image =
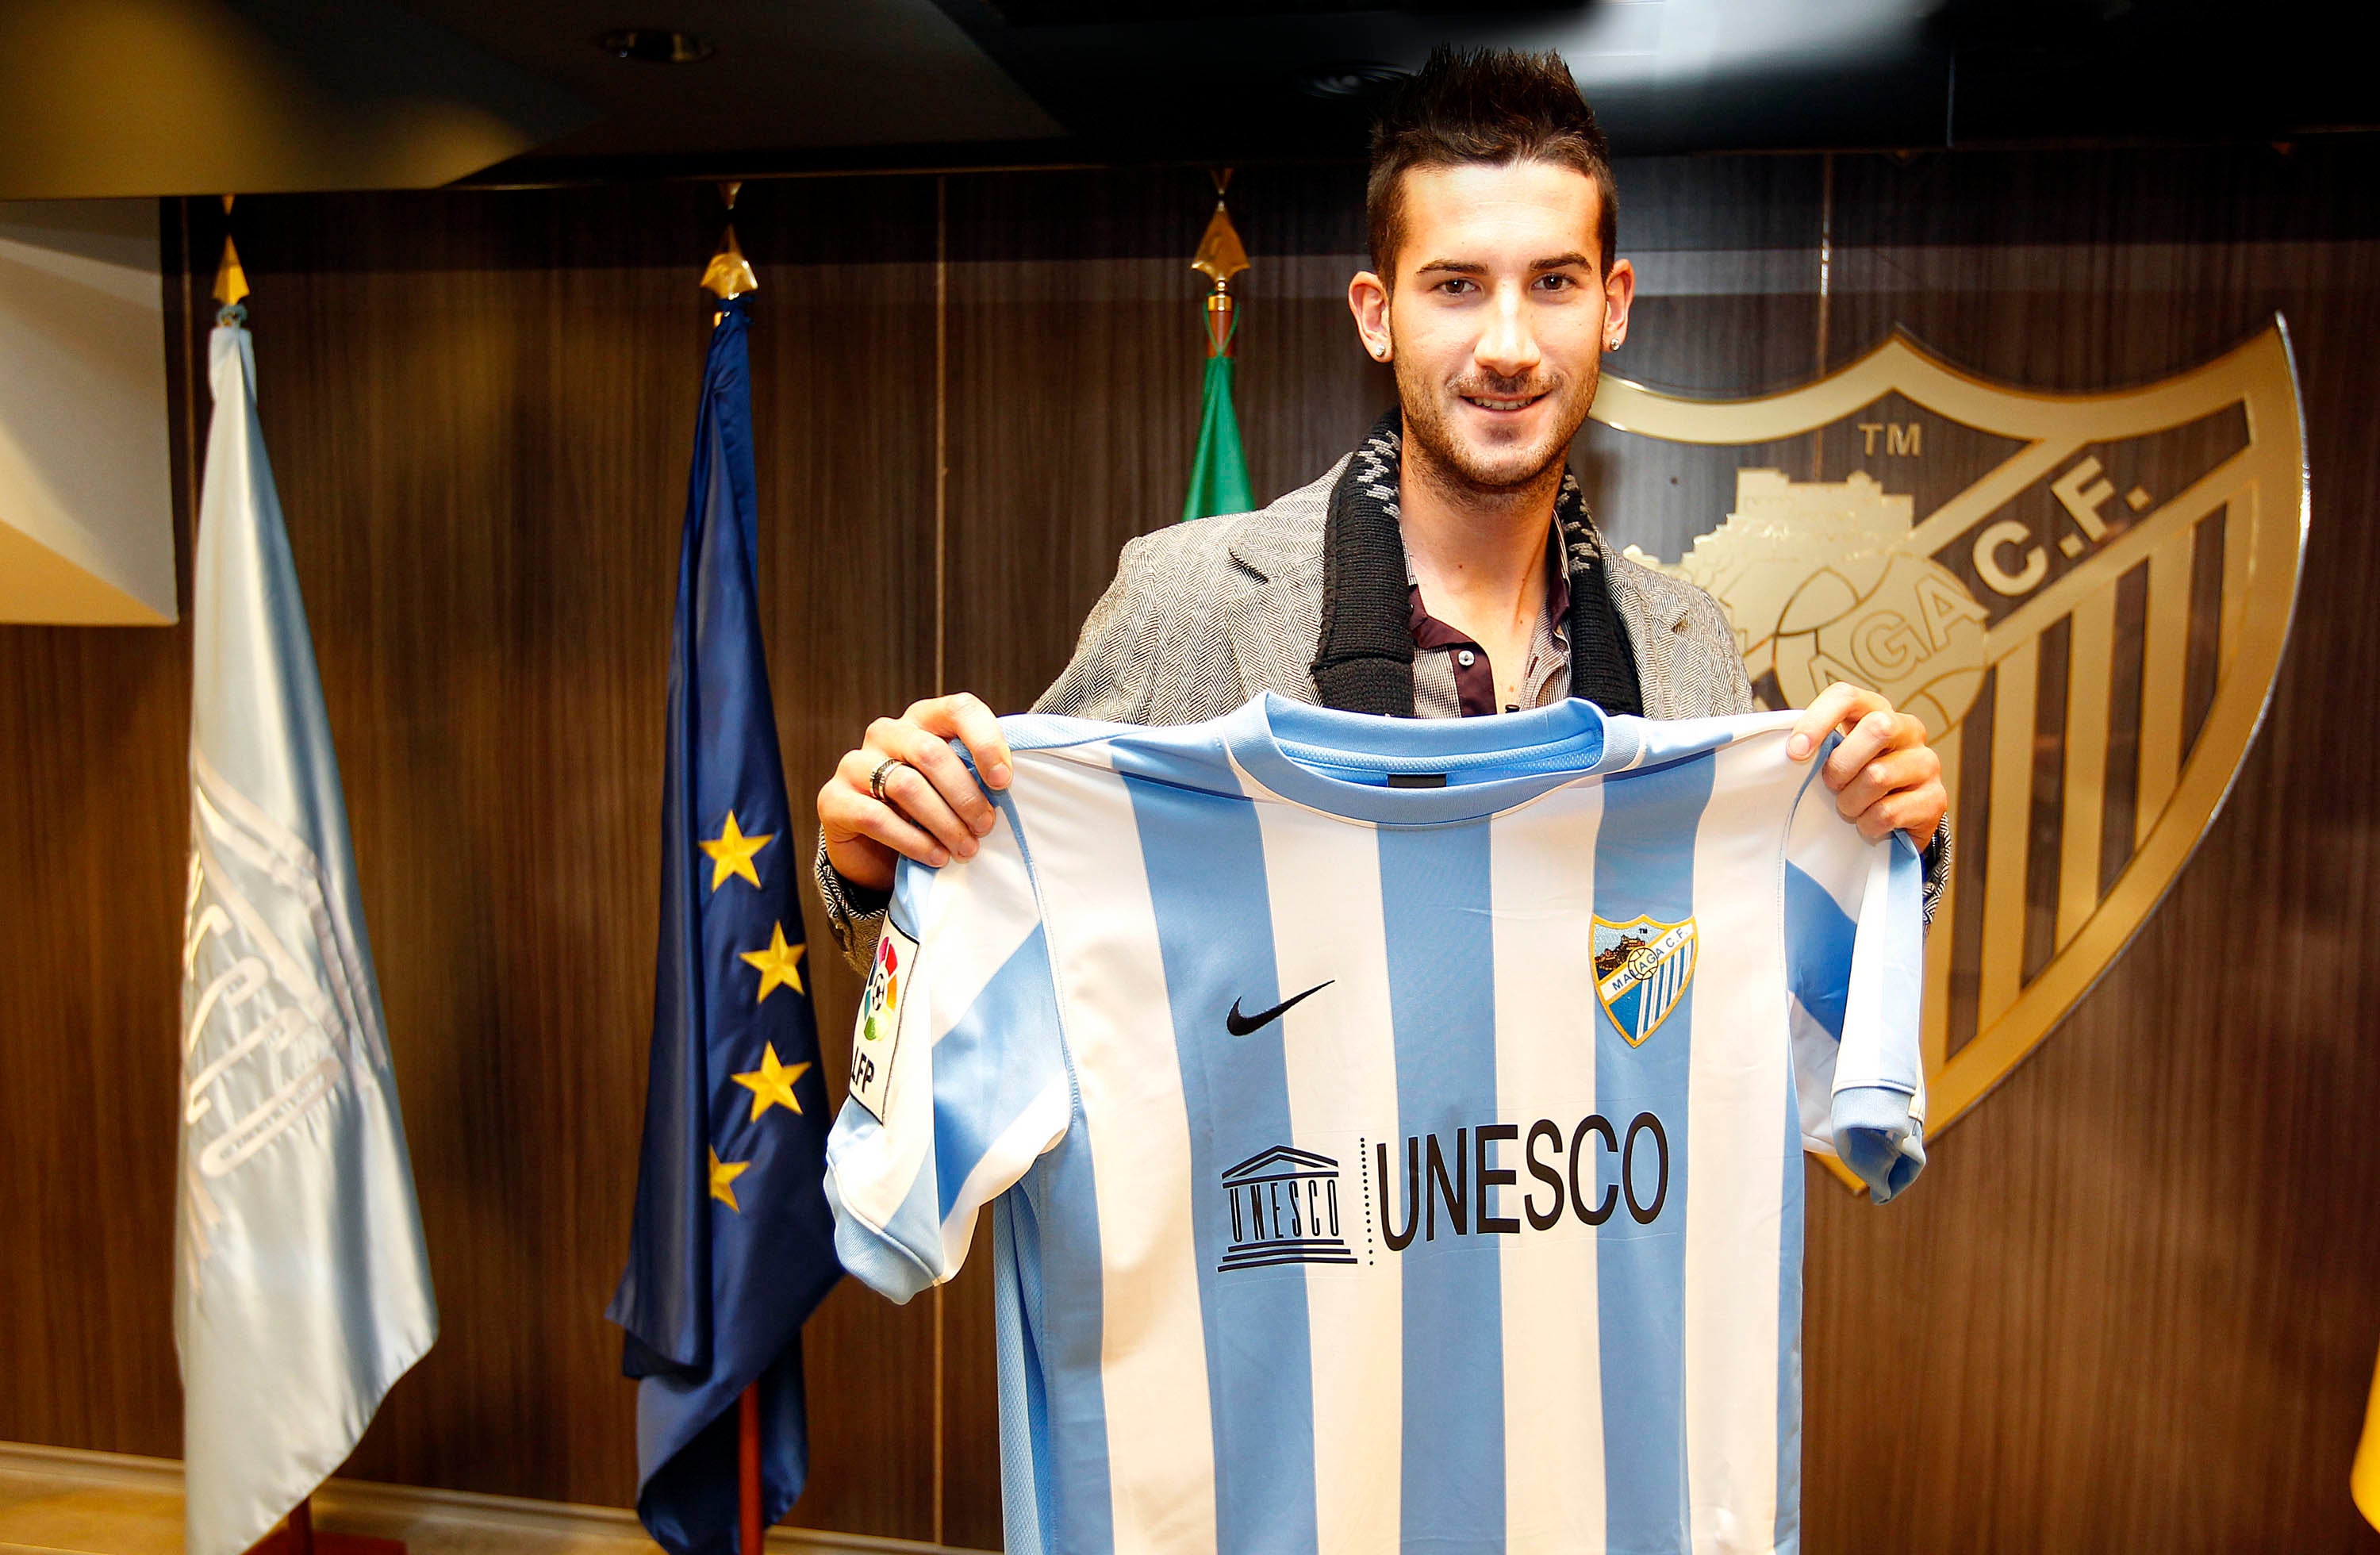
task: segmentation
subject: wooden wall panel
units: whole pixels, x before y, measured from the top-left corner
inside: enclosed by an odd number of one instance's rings
[[[2342,1486],[2380,1323],[2380,1251],[2352,1230],[2379,1179],[2380,1051],[2362,1039],[2380,875],[2365,717],[2380,658],[2370,339],[2380,316],[2368,148],[2269,153],[1697,159],[1622,166],[1622,236],[1647,288],[1617,371],[1672,389],[1729,395],[1787,388],[1905,325],[1960,365],[2046,389],[2121,385],[2197,363],[2286,308],[2303,375],[2317,502],[2297,642],[2238,794],[2136,947],[2034,1059],[1944,1139],[1918,1192],[1880,1212],[1812,1177],[1806,1458],[1811,1549],[2365,1549]],[[631,1395],[601,1313],[624,1250],[648,1030],[665,638],[706,311],[691,283],[717,232],[707,188],[288,199],[243,203],[263,402],[341,753],[446,1326],[439,1347],[394,1393],[350,1472],[412,1482],[622,1504],[633,1490]],[[1212,203],[1200,174],[1165,171],[800,181],[747,186],[739,226],[764,280],[753,314],[766,624],[797,832],[784,861],[807,861],[808,796],[868,719],[945,686],[1020,709],[1057,673],[1124,539],[1173,521],[1192,443],[1201,347],[1189,251]],[[0,1437],[171,1454],[179,1431],[167,1294],[187,632],[4,627],[0,628],[0,1077],[13,1104],[0,1169],[40,1255],[0,1263]],[[946,1294],[898,1309],[846,1284],[808,1330],[816,1469],[796,1522],[989,1548],[1000,1536],[987,1257]],[[1302,484],[1349,448],[1393,391],[1353,345],[1340,292],[1363,246],[1355,170],[1252,169],[1232,189],[1250,249],[1238,402],[1259,495]],[[1709,520],[1705,497],[1615,469],[1591,437],[1579,461],[1613,535],[1671,554]],[[855,981],[822,943],[810,955],[837,1088]],[[214,250],[212,207],[193,203],[195,253]],[[947,476],[936,542],[936,412]]]
[[[2367,710],[2379,691],[2379,460],[2368,433],[2374,374],[2366,343],[2380,325],[2380,250],[2355,188],[2372,173],[2369,154],[2302,152],[1848,163],[1840,188],[1842,273],[1858,283],[1864,249],[1884,252],[1890,273],[1834,300],[1835,351],[1848,355],[1900,322],[1962,367],[2050,390],[2117,387],[2166,376],[2215,356],[2284,311],[2297,353],[2315,497],[2292,645],[2268,717],[2226,810],[2131,951],[2035,1055],[1939,1145],[1934,1171],[1904,1206],[1878,1213],[1822,1190],[1811,1221],[1808,1497],[1813,1547],[1838,1549],[1885,1532],[1924,1549],[2143,1548],[2367,1549],[2375,1543],[2342,1491],[2380,1335],[2380,1243],[2352,1231],[2380,1184],[2369,1121],[2380,1111],[2380,1052],[2367,1039],[2380,930],[2380,808],[2362,771],[2376,755]]]
[[[165,1293],[170,1288],[178,1082],[174,992],[157,992],[178,961],[181,879],[170,861],[186,846],[189,637],[188,625],[188,440],[186,293],[176,282],[183,237],[170,207],[163,223],[169,404],[181,625],[168,629],[0,626],[0,1089],[13,1119],[0,1133],[0,1188],[19,1215],[19,1255],[0,1260],[0,1440],[122,1443],[126,1452],[176,1453],[180,1401]]]
[[[238,212],[260,359],[260,395],[337,738],[442,1309],[441,1342],[393,1394],[350,1468],[360,1476],[621,1505],[634,1494],[633,1388],[617,1375],[618,1334],[601,1316],[625,1252],[650,1016],[662,724],[678,540],[709,309],[693,284],[719,226],[707,188],[252,200]],[[67,1069],[10,1077],[73,1142],[9,1138],[67,1163],[50,1171],[124,1202],[103,1222],[100,1192],[42,1192],[41,1205],[119,1229],[122,1258],[85,1261],[89,1239],[57,1227],[34,1311],[44,1353],[111,1346],[138,1364],[63,1370],[40,1388],[0,1390],[0,1436],[172,1454],[179,1438],[164,1262],[170,1245],[174,904],[188,659],[181,635],[8,632],[12,846],[6,898],[50,950],[11,965],[54,1009],[12,1000],[6,1052]],[[933,621],[916,609],[915,578],[931,574],[931,392],[933,208],[927,188],[777,184],[747,196],[740,227],[764,282],[753,311],[765,623],[796,817],[846,729],[926,688]],[[932,1533],[932,1313],[838,1290],[808,1333],[817,1452],[807,1521],[918,1538]],[[810,956],[834,1085],[856,990],[837,956]],[[57,850],[62,831],[119,856],[124,890],[103,893]],[[771,854],[806,875],[811,832],[805,822]],[[55,1315],[91,1290],[127,1312]],[[112,1143],[91,1132],[92,1107],[127,1115]],[[136,669],[146,705],[133,719],[122,678]],[[201,207],[200,254],[213,252],[212,213]]]

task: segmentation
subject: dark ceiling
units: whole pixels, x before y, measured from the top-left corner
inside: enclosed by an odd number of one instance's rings
[[[739,175],[867,168],[1150,162],[1240,163],[1358,157],[1377,95],[1441,43],[1560,49],[1623,153],[2063,142],[2282,140],[2380,126],[2380,92],[2347,7],[2279,0],[2251,9],[2194,0],[1501,0],[1361,6],[1332,0],[1263,6],[1223,0],[152,0],[140,8],[12,0],[0,6],[0,198]],[[613,57],[598,42],[631,23],[694,34],[708,56],[677,66]]]

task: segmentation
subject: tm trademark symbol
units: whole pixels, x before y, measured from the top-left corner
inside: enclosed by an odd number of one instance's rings
[[[1896,457],[1922,456],[1922,423],[1859,423],[1854,426],[1864,434],[1864,454],[1871,457],[1877,453],[1878,435],[1883,434],[1886,456]]]

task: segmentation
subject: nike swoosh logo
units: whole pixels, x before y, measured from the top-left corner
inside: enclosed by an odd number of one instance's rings
[[[1326,981],[1256,1014],[1244,1015],[1237,999],[1226,1017],[1226,1027],[1231,1034],[1236,1036],[1249,1035],[1278,1018],[1302,1001],[1331,985],[1331,981]]]

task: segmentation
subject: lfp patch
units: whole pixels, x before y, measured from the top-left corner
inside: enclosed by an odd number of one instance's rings
[[[1699,946],[1694,918],[1665,924],[1641,915],[1621,924],[1595,917],[1592,929],[1597,996],[1619,1035],[1633,1047],[1641,1045],[1676,1008],[1694,977]]]
[[[907,989],[913,978],[918,949],[917,942],[893,925],[888,916],[879,939],[876,955],[855,1024],[848,1094],[881,1122],[886,1118],[894,1062],[899,1045]]]

